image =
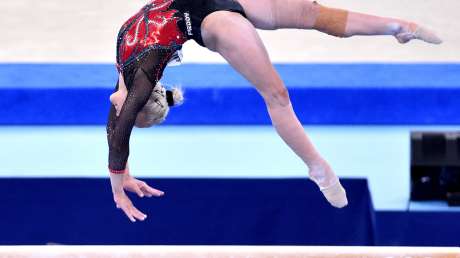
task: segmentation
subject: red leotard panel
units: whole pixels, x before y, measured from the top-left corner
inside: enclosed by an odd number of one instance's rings
[[[179,29],[178,22],[181,18],[179,11],[170,8],[174,0],[153,0],[127,21],[122,27],[118,36],[117,53],[117,66],[122,70],[124,66],[128,65],[135,60],[141,58],[148,50],[158,48],[175,50],[180,49],[181,46],[187,39],[183,32]]]

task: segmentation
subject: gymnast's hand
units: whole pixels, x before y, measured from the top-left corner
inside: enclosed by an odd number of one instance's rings
[[[123,185],[124,190],[126,190],[135,193],[140,197],[145,197],[143,196],[150,197],[154,196],[156,197],[160,197],[164,195],[164,192],[161,191],[151,187],[146,183],[143,181],[137,179],[128,174],[126,174],[124,178]]]
[[[165,194],[161,191],[153,188],[144,182],[133,177],[129,175],[129,171],[124,174],[112,174],[110,175],[114,200],[117,208],[122,209],[126,216],[134,223],[136,219],[141,221],[145,220],[147,216],[136,208],[132,203],[128,196],[126,195],[125,190],[136,193],[141,198],[145,196],[148,197],[156,196],[157,198]]]

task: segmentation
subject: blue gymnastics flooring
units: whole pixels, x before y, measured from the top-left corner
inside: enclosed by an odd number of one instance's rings
[[[140,177],[159,178],[306,178],[307,169],[282,141],[270,126],[160,126],[152,129],[135,129],[132,135],[130,165],[133,174]],[[338,175],[347,178],[367,178],[376,210],[405,210],[409,208],[409,201],[410,130],[459,130],[459,127],[320,127],[316,126],[305,128],[322,154],[331,164]],[[0,141],[5,148],[1,148],[2,165],[0,169],[0,177],[107,177],[107,148],[105,128],[100,126],[90,127],[57,127],[0,127]]]
[[[460,64],[280,64],[275,66],[289,89],[293,104],[302,123],[309,125],[460,125]],[[113,65],[99,64],[2,64],[0,70],[0,125],[102,125],[106,123],[107,113],[109,106],[108,98],[114,87],[117,75]],[[177,84],[182,86],[185,91],[186,102],[183,106],[174,110],[166,122],[169,125],[269,125],[270,121],[266,112],[262,99],[249,83],[239,75],[228,65],[205,64],[190,64],[166,69],[163,82],[170,85]]]

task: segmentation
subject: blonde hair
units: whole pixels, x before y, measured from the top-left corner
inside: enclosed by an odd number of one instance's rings
[[[137,115],[135,123],[135,126],[139,128],[146,128],[163,122],[168,114],[170,106],[177,106],[183,104],[183,94],[182,90],[176,87],[172,89],[167,91],[159,81],[154,88],[151,95],[149,99],[145,105],[142,109]],[[172,95],[172,100],[168,101],[167,94]]]

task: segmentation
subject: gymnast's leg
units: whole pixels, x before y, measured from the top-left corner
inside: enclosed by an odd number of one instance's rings
[[[414,23],[399,19],[382,17],[322,6],[316,2],[305,0],[237,0],[243,7],[249,20],[257,28],[271,30],[283,28],[314,29],[339,37],[350,37],[356,35],[390,35],[395,36],[400,43],[405,43],[413,39],[419,39],[431,43],[438,44],[442,42],[434,33],[427,29]]]
[[[317,152],[307,136],[292,107],[288,93],[281,79],[271,63],[265,48],[252,24],[240,14],[222,11],[209,14],[204,20],[201,27],[204,43],[211,50],[219,53],[239,72],[255,86],[265,101],[273,125],[280,136],[286,143],[304,162],[309,167],[312,180],[316,182],[329,202],[336,207],[344,207],[347,203],[346,195],[337,177],[328,164]]]

